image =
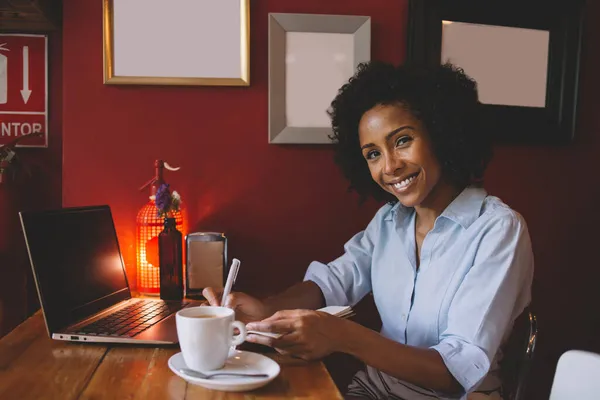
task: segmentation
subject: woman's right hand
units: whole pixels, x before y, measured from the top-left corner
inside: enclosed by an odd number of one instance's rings
[[[225,301],[226,305],[234,310],[236,315],[236,319],[244,323],[259,321],[271,316],[274,312],[266,303],[260,300],[241,292],[232,292]],[[208,287],[203,290],[202,294],[207,299],[209,306],[221,306],[221,300],[223,289],[213,288]]]

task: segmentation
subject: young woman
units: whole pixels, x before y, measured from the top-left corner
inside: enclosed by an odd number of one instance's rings
[[[228,305],[236,309],[237,317],[248,322],[248,329],[281,333],[279,340],[251,334],[247,341],[273,346],[282,352],[306,359],[317,359],[334,352],[348,352],[366,363],[367,369],[358,373],[348,389],[347,398],[396,399],[467,398],[502,398],[498,364],[501,345],[510,332],[514,320],[529,303],[533,269],[533,258],[528,230],[522,217],[496,197],[489,196],[481,186],[484,171],[491,156],[491,142],[480,122],[476,84],[461,70],[450,65],[422,69],[372,62],[360,65],[356,74],[340,90],[330,110],[337,152],[336,160],[353,188],[364,198],[368,196],[387,201],[366,228],[346,243],[344,255],[327,264],[312,262],[303,282],[272,298],[259,300],[242,293],[232,293]],[[312,310],[328,305],[354,305],[370,291],[373,295],[383,324],[380,334],[353,322]],[[203,292],[211,305],[219,304],[217,290],[209,288]]]

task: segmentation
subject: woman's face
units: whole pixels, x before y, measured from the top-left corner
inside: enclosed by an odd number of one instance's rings
[[[386,191],[392,194],[406,207],[425,206],[430,202],[434,202],[436,189],[442,178],[442,168],[434,153],[430,139],[422,123],[409,111],[401,104],[395,105],[378,105],[366,112],[362,117],[359,123],[359,138],[362,154],[366,161],[373,179]]]

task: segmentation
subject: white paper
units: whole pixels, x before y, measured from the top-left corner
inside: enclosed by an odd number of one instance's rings
[[[351,306],[328,306],[317,310],[318,311],[325,312],[335,316],[343,317],[353,313]],[[283,335],[278,333],[264,332],[252,330],[248,330],[246,334],[253,334],[265,336],[273,338],[279,338]]]

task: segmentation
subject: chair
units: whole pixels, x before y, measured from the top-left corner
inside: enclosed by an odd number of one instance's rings
[[[529,373],[534,354],[537,337],[537,323],[536,316],[527,306],[518,318],[515,320],[512,331],[504,347],[503,352],[504,356],[500,362],[500,371],[503,383],[502,392],[504,400],[523,400],[525,393],[525,386]]]
[[[551,390],[550,400],[588,400],[600,398],[600,354],[577,350],[571,350],[566,352],[559,358]]]

